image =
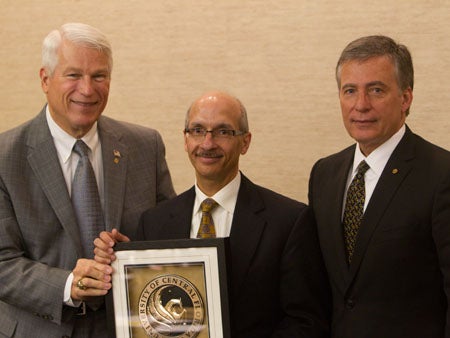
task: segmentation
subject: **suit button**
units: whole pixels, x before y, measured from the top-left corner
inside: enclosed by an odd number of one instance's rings
[[[354,307],[355,306],[355,302],[351,299],[347,299],[346,303],[346,307],[348,310],[352,310]]]

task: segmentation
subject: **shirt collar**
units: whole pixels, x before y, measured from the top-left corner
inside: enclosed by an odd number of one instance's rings
[[[241,174],[239,171],[235,178],[231,181],[224,187],[212,196],[206,196],[200,189],[196,182],[195,186],[195,190],[196,196],[194,206],[194,212],[198,212],[200,209],[200,205],[203,200],[209,197],[214,199],[218,204],[228,212],[233,213],[235,208],[238,192],[240,187],[241,179]]]
[[[390,138],[385,142],[370,153],[366,158],[360,149],[359,144],[356,146],[353,165],[352,177],[355,173],[356,175],[357,167],[362,160],[365,160],[368,165],[370,166],[370,170],[372,170],[379,176],[380,176],[387,162],[400,141],[404,135],[406,128],[404,123],[403,126]]]
[[[53,119],[49,111],[48,104],[46,107],[46,119],[58,153],[65,164],[68,161],[72,153],[73,147],[77,139],[72,136],[63,130]],[[91,129],[81,139],[88,145],[92,152],[98,147],[99,143],[99,138],[97,130],[97,122],[95,122]]]

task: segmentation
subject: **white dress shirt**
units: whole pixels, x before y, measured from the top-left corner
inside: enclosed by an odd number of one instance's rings
[[[66,183],[69,194],[71,196],[71,188],[73,179],[77,165],[78,165],[79,155],[72,151],[74,145],[77,139],[67,133],[53,120],[47,107],[46,112],[47,121],[55,146],[60,164]],[[91,150],[89,157],[96,177],[101,203],[103,209],[104,206],[103,172],[103,167],[101,149],[101,144],[99,140],[99,136],[97,130],[97,123],[95,123],[88,133],[81,138]]]
[[[387,163],[394,150],[404,135],[406,128],[404,124],[393,136],[370,153],[366,158],[360,149],[359,144],[356,146],[353,164],[352,168],[349,173],[343,202],[342,215],[344,210],[347,192],[349,186],[357,172],[357,167],[362,160],[365,160],[370,167],[365,174],[364,178],[365,180],[365,196],[364,211],[365,211],[379,179]]]
[[[214,222],[216,233],[216,237],[229,237],[236,203],[241,181],[241,175],[239,171],[235,178],[213,196],[206,196],[198,187],[196,182],[195,187],[195,191],[196,195],[193,210],[192,222],[190,236],[192,238],[196,238],[200,224],[202,213],[200,207],[200,205],[205,198],[212,198],[219,204],[211,213]]]
[[[48,104],[46,110],[46,118],[56,149],[61,168],[65,179],[69,195],[71,195],[72,183],[79,158],[79,155],[72,151],[74,145],[77,140],[62,129],[53,119],[49,111]],[[91,150],[89,157],[93,167],[97,182],[102,208],[104,209],[103,169],[101,149],[97,128],[97,124],[96,122],[86,135],[81,138],[88,146]],[[70,273],[66,281],[64,292],[64,303],[70,306],[77,307],[82,303],[79,301],[72,301],[71,296],[71,287],[73,279],[73,273]]]

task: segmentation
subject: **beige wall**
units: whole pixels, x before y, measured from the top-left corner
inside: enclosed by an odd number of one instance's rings
[[[318,158],[336,151],[351,143],[341,123],[334,73],[334,67],[340,52],[348,42],[363,35],[384,33],[407,45],[413,54],[416,76],[415,97],[408,123],[413,130],[433,142],[450,149],[448,112],[450,104],[450,83],[447,79],[450,70],[450,1],[424,0],[371,1],[337,0],[312,1],[306,0],[112,0],[99,2],[87,0],[0,0],[0,64],[1,82],[0,99],[2,103],[0,131],[6,130],[36,115],[46,101],[39,86],[40,49],[41,41],[50,30],[68,21],[81,21],[98,27],[108,35],[113,45],[115,64],[110,100],[104,114],[159,129],[165,141],[168,160],[177,193],[193,185],[193,173],[183,148],[182,130],[185,112],[192,100],[206,90],[216,88],[226,90],[239,97],[247,107],[253,139],[249,153],[242,158],[241,168],[254,181],[294,198],[306,201],[309,170]]]

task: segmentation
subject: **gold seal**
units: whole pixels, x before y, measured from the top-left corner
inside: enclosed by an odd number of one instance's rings
[[[142,328],[146,331],[147,335],[153,338],[168,338],[172,337],[183,338],[194,338],[201,332],[205,318],[205,309],[203,300],[197,288],[188,280],[178,275],[170,274],[160,276],[150,281],[145,287],[141,293],[139,299],[139,317]]]

